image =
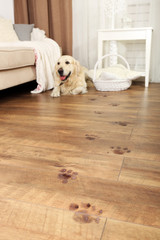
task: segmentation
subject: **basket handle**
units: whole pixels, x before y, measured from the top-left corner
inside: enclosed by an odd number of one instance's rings
[[[101,59],[98,60],[95,65],[94,70],[93,82],[95,82],[96,78],[96,72],[98,64],[105,58],[111,56],[117,56],[123,60],[127,66],[128,70],[130,70],[130,67],[128,63],[124,57],[118,54],[107,54],[103,56],[102,55]]]

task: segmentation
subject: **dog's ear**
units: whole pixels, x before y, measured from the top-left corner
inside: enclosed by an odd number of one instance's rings
[[[77,77],[79,75],[81,68],[80,64],[76,59],[74,63],[75,65],[75,70]]]

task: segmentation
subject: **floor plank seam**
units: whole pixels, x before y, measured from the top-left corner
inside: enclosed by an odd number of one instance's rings
[[[101,235],[100,240],[102,240],[104,232],[106,228],[107,224],[107,218],[106,218],[102,231]]]
[[[131,131],[131,133],[129,139],[130,140],[132,136],[133,132],[134,129],[137,124],[138,116],[141,109],[139,108],[137,112],[136,119],[135,118],[135,123]]]
[[[130,141],[133,133],[134,127],[133,127],[130,134],[129,139]]]
[[[121,167],[119,171],[119,175],[118,176],[117,181],[118,183],[121,173],[124,163],[124,161],[125,157],[124,157],[122,162]]]

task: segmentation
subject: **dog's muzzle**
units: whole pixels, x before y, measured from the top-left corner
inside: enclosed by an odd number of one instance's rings
[[[63,71],[64,73],[63,68],[59,68],[61,69],[58,69],[58,72],[60,76],[63,76]]]
[[[71,74],[71,73],[70,71],[68,75],[64,75],[63,67],[62,69],[61,67],[58,71],[58,72],[60,76],[61,81],[66,81],[67,79]]]

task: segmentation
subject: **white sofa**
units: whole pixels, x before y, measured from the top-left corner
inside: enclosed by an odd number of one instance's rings
[[[38,28],[34,28],[34,24],[15,24],[13,25],[11,21],[1,18],[0,19],[0,82],[0,90],[4,89],[24,83],[31,81],[36,79],[40,92],[54,88],[54,81],[53,77],[54,67],[57,61],[61,54],[61,50],[58,44],[54,40],[47,38],[44,31]]]
[[[15,86],[24,83],[31,81],[36,79],[35,58],[34,50],[31,48],[22,48],[14,47],[12,48],[0,48],[0,90]]]

